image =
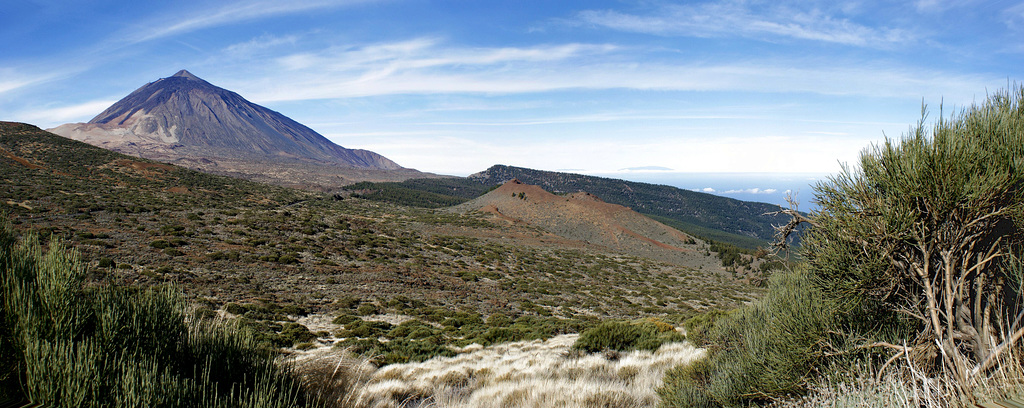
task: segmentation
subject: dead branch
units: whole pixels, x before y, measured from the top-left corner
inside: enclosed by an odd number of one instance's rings
[[[818,224],[813,220],[803,215],[797,210],[798,204],[793,200],[791,195],[787,194],[786,200],[790,208],[786,209],[781,207],[779,211],[765,213],[764,215],[772,216],[785,215],[789,216],[790,220],[784,225],[777,226],[773,226],[776,231],[775,240],[771,245],[778,250],[786,250],[790,246],[786,243],[790,235],[795,232],[797,227],[801,224],[805,223],[818,228]]]

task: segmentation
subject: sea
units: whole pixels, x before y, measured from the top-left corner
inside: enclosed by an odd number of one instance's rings
[[[820,182],[826,182],[831,174],[823,173],[690,173],[657,171],[649,172],[636,171],[607,174],[591,174],[596,176],[614,178],[632,181],[671,186],[683,189],[711,194],[746,201],[759,202],[782,206],[788,208],[787,195],[791,195],[799,211],[814,211],[818,209],[815,199],[815,186]]]

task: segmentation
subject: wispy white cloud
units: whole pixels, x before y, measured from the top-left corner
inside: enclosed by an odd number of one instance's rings
[[[764,194],[766,195],[775,193],[779,190],[772,188],[764,188],[766,189],[758,188],[750,188],[746,189],[734,189],[723,191],[722,194]]]
[[[22,66],[20,67],[0,67],[0,94],[60,79],[66,78],[83,69],[79,66],[69,67],[58,67]]]
[[[737,115],[689,115],[649,114],[630,112],[620,113],[614,112],[583,115],[550,117],[521,120],[491,121],[466,121],[426,122],[418,124],[436,126],[474,126],[495,127],[528,126],[579,123],[591,123],[625,121],[668,121],[713,119],[720,120],[745,120],[768,119],[764,117]]]
[[[317,52],[306,52],[279,57],[273,66],[254,68],[262,71],[245,74],[246,80],[224,85],[260,102],[360,97],[380,95],[465,93],[488,94],[526,93],[581,89],[626,89],[672,91],[725,91],[803,93],[827,95],[865,95],[875,97],[907,97],[951,100],[955,103],[970,102],[984,83],[996,88],[1006,79],[978,74],[960,74],[909,67],[865,63],[845,64],[836,60],[767,59],[718,62],[690,61],[677,63],[644,61],[632,50],[606,44],[568,44],[519,47],[470,48],[450,45],[437,38],[417,38],[412,40],[355,47],[337,47]]]
[[[201,10],[184,15],[175,15],[155,21],[150,21],[131,32],[118,36],[118,40],[125,43],[134,44],[191,32],[198,30],[274,16],[328,8],[332,8],[368,2],[373,0],[311,0],[265,1],[238,1],[212,9]]]
[[[456,136],[442,127],[433,136],[410,135],[350,137],[344,140],[328,135],[333,140],[347,147],[356,146],[374,151],[406,166],[446,174],[467,175],[499,163],[539,169],[572,168],[584,173],[605,174],[626,174],[620,170],[638,162],[657,163],[678,172],[764,172],[768,173],[789,172],[820,173],[838,171],[837,161],[850,163],[867,143],[864,139],[840,140],[794,136],[784,137],[733,135],[716,132],[715,138],[704,134],[684,136],[673,131],[661,138],[651,135],[626,141],[613,135],[586,138],[585,143],[575,137],[556,138],[552,137],[537,138],[527,137],[517,132],[491,132],[484,129],[478,133],[466,133]],[[452,151],[463,152],[456,161],[451,159]],[[821,151],[838,152],[824,156]],[[714,188],[714,183],[699,183]]]
[[[966,7],[979,2],[978,0],[917,0],[914,4],[918,12],[925,13],[941,13],[955,8]]]
[[[444,68],[469,68],[507,63],[557,61],[585,55],[603,54],[616,50],[617,46],[609,44],[586,44],[574,43],[554,45],[542,45],[530,47],[480,47],[474,48],[446,46],[440,38],[416,38],[410,40],[388,43],[382,43],[356,47],[336,47],[315,53],[302,53],[281,57],[277,61],[284,69],[299,70],[315,67],[321,67],[332,70],[358,70],[377,71],[364,76],[370,77],[415,69]]]
[[[160,17],[150,18],[143,15],[137,23],[82,48],[62,51],[59,56],[48,60],[22,61],[22,65],[37,65],[42,68],[31,74],[22,74],[28,70],[20,69],[21,75],[12,68],[0,67],[0,94],[19,89],[55,82],[73,77],[104,63],[121,58],[126,47],[158,39],[166,38],[208,28],[288,14],[353,5],[384,0],[292,0],[283,2],[270,0],[244,0],[205,9],[177,8],[171,13],[162,13]],[[255,51],[259,48],[283,44],[296,39],[291,36],[276,37],[267,35],[223,50],[226,54]],[[192,47],[185,42],[179,44]]]
[[[1024,30],[1024,3],[1005,8],[1002,12],[1002,17],[1004,22],[1008,28],[1019,31]]]
[[[623,13],[615,10],[589,10],[578,13],[578,22],[617,30],[668,36],[719,37],[744,37],[771,41],[783,38],[818,41],[865,47],[887,47],[893,44],[908,42],[913,39],[913,34],[900,29],[872,27],[831,15],[819,9],[801,10],[770,2],[763,7],[755,8],[754,3],[728,0],[707,3],[678,5],[664,5],[645,15]]]
[[[248,41],[231,45],[224,49],[224,53],[239,57],[248,57],[255,53],[258,53],[273,48],[284,45],[295,45],[300,38],[296,35],[277,36],[266,34]]]
[[[6,72],[0,74],[0,94],[47,80],[50,76],[16,76],[10,73]]]
[[[69,106],[49,107],[30,109],[12,113],[14,120],[36,124],[45,127],[55,126],[62,123],[74,121],[86,121],[95,116],[117,101],[111,100],[96,100]]]

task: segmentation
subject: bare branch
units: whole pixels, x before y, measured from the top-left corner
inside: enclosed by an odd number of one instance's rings
[[[797,210],[798,204],[793,199],[791,195],[787,193],[786,200],[789,205],[790,209],[785,209],[780,206],[780,210],[763,214],[770,216],[787,215],[791,219],[784,225],[773,227],[776,231],[775,240],[771,245],[778,250],[786,250],[789,246],[787,243],[789,236],[796,231],[797,227],[801,224],[806,223],[814,227],[820,226],[815,221],[803,215]]]

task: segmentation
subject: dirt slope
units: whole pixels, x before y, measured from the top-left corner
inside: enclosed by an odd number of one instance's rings
[[[556,195],[546,191],[539,186],[529,185],[514,179],[487,194],[453,208],[455,212],[479,212],[491,214],[494,218],[511,224],[528,225],[569,240],[579,241],[617,251],[694,267],[706,266],[715,267],[703,254],[704,243],[676,229],[662,224],[623,206],[607,203],[592,194],[581,192],[565,195]]]

